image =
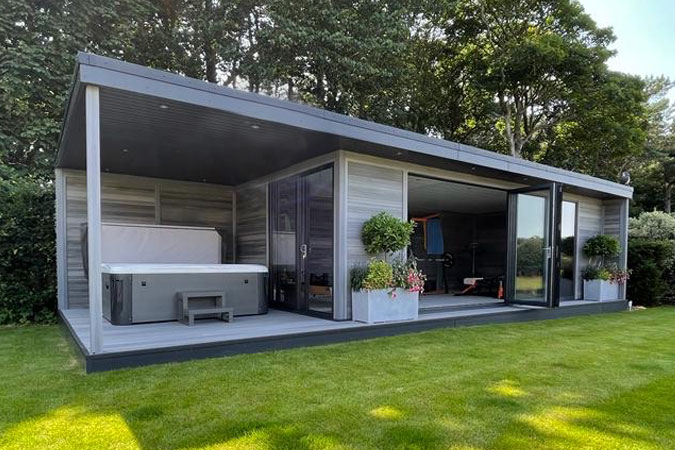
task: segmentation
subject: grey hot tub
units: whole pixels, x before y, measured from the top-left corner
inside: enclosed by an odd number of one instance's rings
[[[185,291],[224,291],[226,295],[226,304],[234,309],[234,316],[241,315],[263,314],[267,312],[267,301],[266,290],[267,268],[261,265],[237,264],[103,264],[103,316],[114,325],[126,325],[138,323],[177,320],[177,293]]]

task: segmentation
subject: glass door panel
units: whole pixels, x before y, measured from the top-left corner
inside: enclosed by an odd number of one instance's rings
[[[509,195],[509,237],[506,300],[510,303],[518,303],[551,307],[557,305],[559,294],[559,282],[557,244],[560,232],[560,201],[561,185],[553,183],[549,185],[512,191]]]
[[[298,179],[294,177],[273,183],[270,187],[270,257],[271,301],[278,306],[293,309],[298,309],[298,252],[297,235],[298,229],[297,225],[298,203]]]
[[[333,167],[330,166],[271,183],[270,188],[270,268],[271,302],[275,306],[300,312],[332,317],[333,313],[333,225],[334,219],[333,196]]]
[[[306,255],[303,259],[303,276],[304,300],[308,311],[333,317],[333,224],[334,220],[333,197],[333,168],[329,167],[307,175],[303,176],[304,197],[304,243],[305,247],[301,248],[301,256]]]
[[[517,207],[515,289],[514,300],[542,302],[546,302],[546,292],[548,267],[550,247],[547,229],[547,217],[548,197],[542,193],[528,194],[521,193],[516,196]]]

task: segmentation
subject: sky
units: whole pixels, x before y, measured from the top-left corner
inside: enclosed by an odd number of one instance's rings
[[[617,39],[611,47],[618,52],[608,62],[609,69],[643,76],[650,75],[665,75],[675,81],[675,0],[579,0],[589,15],[602,27],[612,27]],[[672,105],[675,101],[675,89],[671,89],[669,97]]]

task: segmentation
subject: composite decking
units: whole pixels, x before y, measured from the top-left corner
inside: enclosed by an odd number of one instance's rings
[[[366,324],[349,321],[334,321],[272,309],[265,315],[238,317],[231,323],[207,319],[198,321],[195,326],[187,326],[177,322],[166,322],[120,326],[115,326],[104,320],[103,327],[103,352],[91,355],[89,347],[89,311],[85,309],[71,309],[59,311],[62,318],[85,360],[85,367],[88,372],[165,362],[256,352],[353,340],[421,331],[441,327],[451,327],[489,323],[536,320],[625,309],[626,301],[598,303],[585,301],[563,302],[560,308],[551,309],[534,307],[498,305],[478,308],[424,313],[417,320],[379,324]]]

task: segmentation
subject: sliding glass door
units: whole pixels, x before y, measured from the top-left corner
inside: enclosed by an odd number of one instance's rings
[[[333,169],[331,165],[272,183],[270,187],[270,258],[271,300],[273,305],[281,308],[328,317],[333,317],[333,224],[334,220],[333,195]]]
[[[506,287],[506,299],[508,303],[535,305],[550,307],[557,306],[559,301],[559,253],[561,186],[555,183],[537,187],[515,190],[509,193],[509,221],[508,230],[509,236]]]

